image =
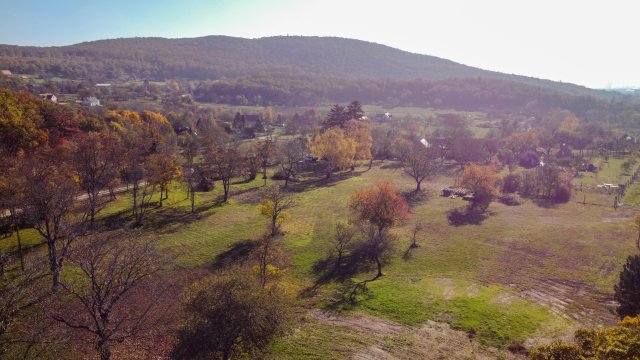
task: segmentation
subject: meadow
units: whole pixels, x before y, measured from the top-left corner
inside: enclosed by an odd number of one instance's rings
[[[615,321],[611,296],[625,257],[635,252],[634,233],[629,221],[635,212],[630,206],[613,210],[611,194],[588,193],[586,205],[578,192],[568,203],[560,204],[526,200],[519,206],[507,206],[494,201],[484,215],[462,223],[451,221],[451,211],[466,206],[466,201],[440,196],[440,189],[453,183],[459,175],[456,165],[429,180],[421,194],[413,193],[415,184],[395,162],[375,162],[371,171],[364,166],[326,178],[310,176],[301,182],[293,183],[289,191],[294,205],[283,226],[284,234],[280,245],[286,257],[281,283],[295,299],[300,320],[292,334],[276,342],[271,357],[318,358],[336,358],[361,352],[365,358],[388,354],[401,357],[415,357],[441,350],[444,357],[456,350],[459,358],[490,358],[515,356],[504,349],[531,345],[570,335],[577,327],[612,325]],[[255,240],[267,231],[267,221],[258,210],[263,181],[259,178],[250,182],[239,181],[231,187],[231,200],[224,204],[219,203],[220,187],[196,196],[196,213],[191,213],[185,190],[181,185],[175,185],[163,207],[151,209],[144,220],[143,231],[158,234],[161,248],[173,255],[175,270],[219,271],[242,260],[239,254],[248,241]],[[350,219],[348,202],[353,192],[373,185],[377,181],[390,181],[411,205],[411,218],[394,230],[394,249],[386,261],[383,278],[368,283],[356,293],[353,301],[344,301],[354,284],[372,277],[375,273],[366,269],[345,275],[341,280],[323,278],[318,266],[332,255],[332,241],[335,223]],[[122,194],[100,213],[100,223],[105,229],[131,225],[130,195]],[[22,230],[23,242],[29,247],[41,242],[34,230]],[[611,161],[597,181],[616,176],[619,163]],[[419,221],[425,229],[418,233],[418,248],[410,248],[413,226]],[[3,251],[15,249],[15,238],[0,242]],[[628,193],[631,199],[638,198],[637,183]]]

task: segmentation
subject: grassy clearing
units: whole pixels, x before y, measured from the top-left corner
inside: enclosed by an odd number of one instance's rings
[[[455,329],[474,332],[481,344],[502,347],[532,338],[547,338],[569,333],[579,324],[606,323],[613,320],[604,301],[608,300],[624,259],[634,250],[633,231],[628,224],[633,212],[627,209],[612,210],[607,195],[589,194],[584,206],[577,197],[567,204],[548,204],[529,200],[513,208],[494,202],[480,223],[456,226],[448,223],[448,211],[467,205],[464,201],[437,196],[439,189],[453,182],[453,175],[434,178],[426,186],[423,196],[412,197],[412,218],[395,230],[396,246],[383,270],[385,277],[367,285],[367,291],[359,295],[354,306],[335,306],[345,288],[341,284],[332,282],[318,286],[312,294],[299,297],[298,303],[306,307],[330,307],[348,314],[370,314],[415,327],[430,320],[448,323]],[[232,185],[231,201],[226,204],[216,203],[221,191],[219,186],[210,193],[197,195],[196,214],[191,214],[185,190],[179,186],[173,190],[162,208],[151,208],[144,221],[143,230],[157,233],[162,247],[175,256],[177,267],[211,269],[220,257],[242,241],[256,239],[267,230],[267,221],[259,213],[257,206],[262,179]],[[335,222],[348,219],[349,212],[347,205],[351,194],[380,180],[392,181],[400,192],[409,194],[416,185],[398,169],[387,162],[377,164],[369,171],[362,167],[353,172],[340,173],[329,179],[314,179],[290,185],[295,204],[290,217],[283,227],[285,234],[283,248],[289,256],[290,266],[283,280],[289,290],[301,294],[313,285],[317,278],[313,265],[329,256]],[[372,343],[359,341],[359,332],[310,321],[298,325],[295,334],[278,342],[274,353],[284,357],[315,358],[338,358],[355,349],[367,348]],[[131,195],[121,195],[100,214],[100,224],[118,227],[131,225]],[[413,224],[419,219],[427,229],[418,238],[419,247],[406,253]],[[22,231],[31,245],[38,242],[32,231]],[[14,241],[0,241],[3,250],[15,248]],[[356,274],[354,281],[371,278],[371,273]],[[389,347],[394,348],[403,338],[392,338]]]
[[[628,173],[623,170],[622,165],[626,159],[623,159],[610,157],[607,161],[601,158],[595,158],[593,162],[599,169],[598,173],[583,172],[581,178],[574,179],[574,184],[578,185],[582,184],[586,186],[593,186],[604,183],[619,184],[625,183],[630,179],[630,175],[634,172],[632,170]]]

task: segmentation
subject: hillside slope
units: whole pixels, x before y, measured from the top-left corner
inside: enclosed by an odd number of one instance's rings
[[[181,78],[195,80],[213,80],[223,78],[235,78],[270,73],[278,73],[355,78],[406,80],[418,79],[433,80],[476,78],[499,79],[537,86],[575,95],[605,96],[606,93],[575,85],[483,70],[433,56],[416,54],[379,44],[345,38],[286,36],[252,39],[237,38],[224,36],[209,36],[197,38],[172,39],[158,38],[132,38],[95,41],[60,47],[25,47],[9,45],[0,45],[0,68],[8,68],[18,73],[32,73],[37,72],[73,78],[114,79],[130,78],[164,80],[170,78]]]

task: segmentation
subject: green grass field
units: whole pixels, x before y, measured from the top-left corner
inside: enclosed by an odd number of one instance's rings
[[[513,343],[529,343],[569,334],[580,325],[611,324],[614,320],[609,302],[614,284],[626,256],[634,252],[633,230],[629,224],[634,212],[629,209],[614,210],[608,203],[609,195],[589,194],[585,206],[577,195],[567,204],[546,204],[528,200],[519,206],[510,207],[493,202],[484,217],[466,225],[451,225],[448,220],[448,212],[466,205],[465,201],[438,196],[440,188],[452,184],[455,174],[439,176],[428,182],[422,195],[411,199],[411,218],[393,231],[396,237],[395,248],[387,260],[382,279],[369,283],[353,305],[342,302],[345,284],[333,281],[314,286],[319,275],[314,272],[314,265],[329,256],[334,224],[349,218],[348,202],[351,194],[380,180],[392,181],[400,193],[410,194],[415,184],[398,169],[387,163],[377,163],[369,172],[362,166],[351,172],[340,173],[328,180],[318,178],[292,184],[293,209],[283,227],[285,234],[282,247],[287,255],[289,265],[282,281],[296,297],[300,309],[333,309],[350,316],[376,316],[416,329],[429,321],[444,322],[456,329],[475,333],[478,345],[503,348]],[[230,201],[226,204],[216,203],[221,191],[219,186],[210,193],[197,195],[197,213],[191,214],[185,190],[178,186],[172,190],[163,207],[150,209],[144,221],[143,230],[158,233],[161,248],[172,254],[178,268],[212,269],[241,242],[258,238],[267,230],[267,221],[259,214],[258,205],[262,180],[258,178],[251,182],[232,185]],[[274,349],[274,356],[286,356],[296,353],[298,358],[335,358],[349,350],[370,347],[372,342],[358,341],[359,331],[312,320],[298,324],[294,334],[278,341]],[[100,214],[100,224],[121,227],[131,223],[129,195],[122,194]],[[419,247],[407,252],[413,226],[419,220],[426,228],[418,237]],[[41,240],[33,230],[22,230],[25,246],[33,246]],[[405,349],[396,343],[413,337],[389,337],[387,350]],[[15,236],[0,242],[1,251],[15,251]],[[371,278],[374,273],[365,271],[350,277],[353,282]],[[615,170],[608,170],[607,176],[615,176]]]

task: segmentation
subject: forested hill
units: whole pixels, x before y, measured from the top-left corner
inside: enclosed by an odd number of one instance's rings
[[[156,38],[132,38],[96,41],[61,47],[25,47],[9,45],[0,45],[0,68],[7,68],[16,73],[33,73],[48,74],[71,78],[89,78],[98,80],[125,79],[129,78],[161,80],[172,78],[199,80],[213,80],[223,78],[234,78],[277,73],[295,75],[401,80],[423,79],[432,80],[475,78],[485,78],[505,80],[551,89],[568,94],[604,96],[602,92],[575,85],[482,70],[432,56],[415,54],[374,43],[344,38],[285,36],[256,39],[249,39],[220,36],[208,36],[197,38],[174,39]]]

